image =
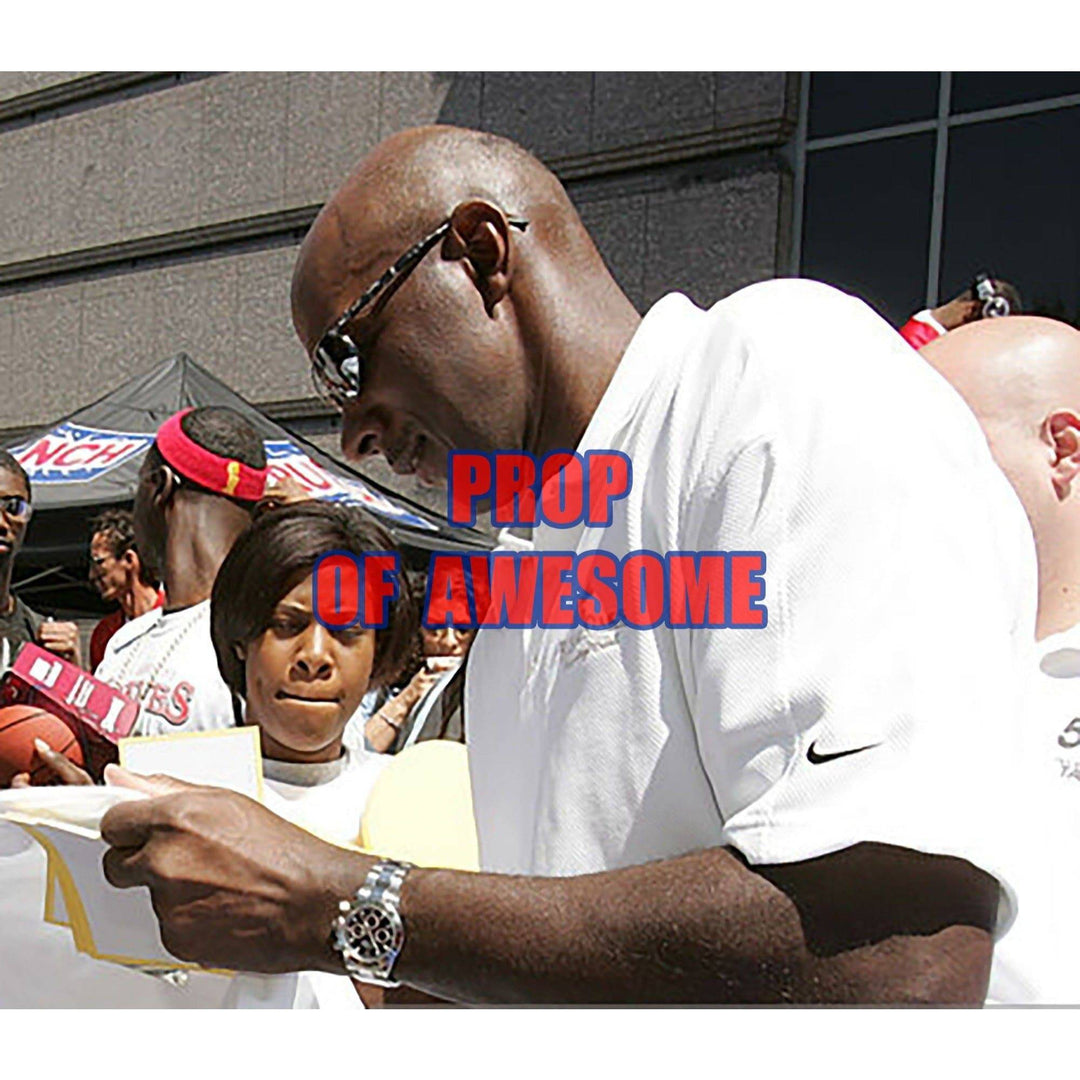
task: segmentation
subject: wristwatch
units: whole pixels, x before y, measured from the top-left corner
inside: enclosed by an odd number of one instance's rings
[[[401,984],[391,978],[394,964],[404,945],[405,931],[399,909],[401,885],[413,864],[391,860],[384,860],[375,864],[352,900],[342,900],[339,905],[340,915],[333,921],[332,944],[343,960],[347,972],[354,980],[393,989]]]

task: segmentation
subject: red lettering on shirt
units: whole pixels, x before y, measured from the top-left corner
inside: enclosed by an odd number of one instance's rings
[[[172,702],[175,707],[175,713],[171,712],[166,718],[172,723],[178,725],[185,723],[190,714],[190,707],[195,691],[193,685],[187,682],[179,682],[173,690],[171,697]]]
[[[152,687],[149,699],[144,706],[147,711],[152,713],[167,720],[171,720],[167,710],[167,698],[169,687],[165,685],[155,683]]]

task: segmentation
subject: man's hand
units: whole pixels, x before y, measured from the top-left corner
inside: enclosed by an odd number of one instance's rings
[[[36,756],[49,768],[55,778],[50,782],[65,785],[80,786],[93,785],[94,781],[86,771],[63,755],[56,751],[41,739],[34,739]],[[12,778],[11,787],[20,788],[31,786],[30,773],[21,773]]]
[[[956,1003],[977,1004],[986,993],[998,883],[964,861],[875,844],[861,844],[827,856],[783,866],[749,868],[737,854],[720,847],[660,862],[579,877],[537,878],[419,869],[411,872],[402,895],[402,915],[409,932],[394,974],[412,987],[449,1000],[467,1002]],[[353,896],[373,862],[369,858],[329,845],[278,818],[254,801],[222,790],[142,780],[143,790],[172,793],[115,807],[103,818],[106,876],[116,887],[149,886],[164,945],[178,958],[217,967],[273,973],[313,968],[342,973],[329,936],[339,900]],[[123,770],[110,769],[107,778],[132,780]]]
[[[64,659],[82,668],[79,631],[76,623],[55,621],[48,619],[41,624],[38,635],[39,645]]]
[[[969,323],[976,321],[981,317],[982,303],[975,299],[964,299],[961,295],[932,310],[931,314],[947,331],[951,331]]]
[[[160,925],[163,945],[177,958],[214,967],[270,973],[310,969],[344,973],[340,959],[329,944],[338,902],[352,896],[363,882],[372,860],[324,842],[280,818],[247,797],[219,789],[185,785],[168,778],[140,779],[110,766],[106,779],[142,789],[159,797],[117,805],[102,818],[101,835],[111,846],[104,859],[105,876],[117,888],[148,886]]]
[[[369,718],[365,725],[365,734],[369,742],[376,751],[385,753],[394,745],[411,711],[440,679],[442,673],[423,667],[416,673],[405,688]]]
[[[288,505],[311,500],[313,496],[292,477],[283,476],[268,484],[263,496],[256,505],[256,515]]]

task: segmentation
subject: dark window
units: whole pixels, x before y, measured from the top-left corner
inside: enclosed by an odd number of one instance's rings
[[[941,299],[948,299],[967,286],[975,272],[984,269],[1017,285],[1027,310],[1077,322],[1080,299],[1080,107],[1036,115],[954,128],[950,134],[941,287]]]
[[[914,121],[935,119],[938,108],[938,74],[914,72],[910,73],[814,73],[811,77],[808,129],[809,139],[824,137]]]
[[[805,214],[801,266],[801,275],[833,284],[862,297],[897,326],[925,304],[927,258],[930,224],[934,135],[930,132],[812,152],[807,157]]]
[[[950,110],[953,114],[1035,101],[1041,99],[1080,93],[1080,73],[998,73],[958,72],[953,75]]]

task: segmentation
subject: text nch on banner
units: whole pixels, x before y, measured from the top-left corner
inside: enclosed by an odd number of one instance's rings
[[[266,440],[265,445],[268,462],[268,487],[286,478],[298,483],[312,498],[361,506],[375,513],[415,528],[436,531],[436,526],[371,489],[360,480],[337,476],[317,463],[289,440]]]
[[[92,481],[146,451],[154,443],[155,434],[119,432],[63,422],[33,442],[15,448],[11,452],[27,472],[33,484],[66,484]],[[269,469],[268,486],[287,478],[300,485],[312,498],[361,506],[377,514],[414,528],[437,531],[437,526],[373,490],[358,479],[337,476],[319,464],[289,440],[264,440]]]
[[[145,451],[154,441],[154,434],[125,433],[87,427],[64,422],[31,443],[14,449],[12,453],[27,472],[33,484],[65,484],[91,481]]]

